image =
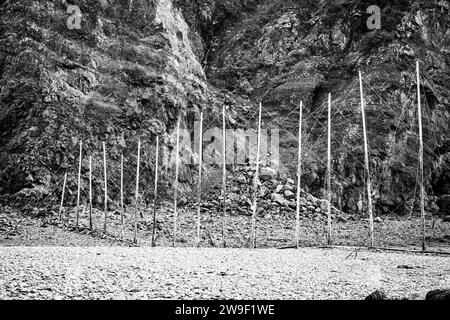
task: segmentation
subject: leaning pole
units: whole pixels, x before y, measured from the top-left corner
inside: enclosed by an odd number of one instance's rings
[[[64,201],[64,197],[66,185],[67,177],[67,171],[64,176],[63,186],[62,190],[61,201],[59,211],[59,222],[61,222],[62,218],[63,205]]]
[[[139,207],[138,205],[139,201],[139,189],[140,169],[140,156],[141,142],[139,139],[138,143],[137,164],[137,175],[136,179],[135,196],[135,201],[134,222],[134,237],[133,241],[136,245],[137,243],[137,227],[138,221],[137,214]]]
[[[328,138],[327,140],[328,144],[327,155],[327,182],[326,180],[327,186],[327,208],[328,206],[327,215],[328,224],[327,229],[327,244],[330,245],[332,244],[332,232],[331,209],[331,199],[332,201],[331,192],[331,92],[328,97]]]
[[[200,117],[199,150],[198,158],[199,162],[198,169],[199,171],[197,197],[197,227],[196,246],[199,247],[200,245],[201,237],[200,239],[201,225],[201,204],[202,182],[202,168],[203,162],[202,164],[203,148],[203,110],[201,110],[200,113]]]
[[[259,110],[258,126],[257,143],[256,166],[254,178],[254,196],[252,208],[253,209],[251,223],[251,233],[250,244],[251,248],[256,248],[256,230],[255,230],[257,210],[257,194],[259,179],[259,162],[260,158],[261,130],[261,119],[262,107],[262,103],[260,103]]]
[[[82,158],[82,141],[80,141],[80,146],[79,161],[78,176],[77,195],[76,214],[76,227],[78,227],[79,221],[79,209],[80,201],[81,183],[81,176]]]
[[[159,161],[158,163],[159,157],[159,136],[157,136],[156,139],[156,145],[155,166],[155,171],[154,192],[154,207],[153,214],[152,235],[152,241],[151,243],[152,247],[155,247],[156,221],[156,212],[158,189],[158,167]]]
[[[362,75],[360,70],[359,72],[360,92],[361,106],[361,110],[363,130],[364,145],[365,159],[365,165],[366,179],[367,189],[368,205],[369,225],[369,229],[370,241],[372,248],[374,245],[374,226],[373,211],[372,196],[372,192],[370,172],[368,150],[368,143],[366,127],[365,110],[365,104],[363,92]]]
[[[108,201],[107,182],[107,172],[106,153],[106,144],[107,143],[103,142],[103,152],[104,172],[104,219],[103,231],[105,234],[107,230],[107,226],[108,210],[107,212],[108,206]]]
[[[121,210],[120,214],[121,222],[121,238],[123,241],[124,230],[123,232],[124,226],[124,200],[123,195],[124,191],[123,184],[123,164],[124,160],[123,153],[121,155],[120,175],[120,204]]]
[[[419,166],[420,202],[421,220],[422,250],[426,251],[425,221],[424,198],[424,179],[423,156],[423,142],[422,119],[421,97],[420,84],[420,70],[419,61],[416,62],[417,84],[418,111],[419,136]]]
[[[89,227],[92,231],[93,228],[92,217],[92,156],[90,156],[89,159]]]
[[[299,129],[298,138],[299,142],[298,153],[297,179],[297,183],[296,206],[296,219],[295,238],[295,242],[298,250],[300,246],[299,234],[300,232],[300,196],[301,178],[301,174],[302,146],[302,116],[303,102],[300,102],[300,108],[299,113],[300,111],[299,120]]]
[[[226,117],[225,104],[223,107],[222,121],[223,119],[222,141],[222,170],[223,168],[222,177],[222,188],[223,204],[222,225],[222,246],[226,248],[226,192],[226,120],[225,115]]]
[[[175,248],[176,240],[178,218],[177,207],[178,185],[179,165],[179,147],[180,125],[180,119],[178,119],[177,128],[176,139],[176,143],[175,164],[175,170],[174,191],[174,209],[173,230],[173,242],[172,244]]]

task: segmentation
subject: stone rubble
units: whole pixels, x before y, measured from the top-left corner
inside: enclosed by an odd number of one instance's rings
[[[260,168],[260,179],[258,183],[257,207],[259,216],[276,215],[283,215],[294,218],[296,213],[296,201],[297,187],[294,179],[288,178],[280,178],[275,170],[267,167]],[[254,195],[254,178],[255,168],[249,165],[237,167],[227,178],[227,199],[226,203],[229,214],[236,215],[251,215]],[[300,194],[300,215],[303,217],[325,219],[327,218],[327,201],[323,199],[319,199],[301,189]],[[223,203],[223,196],[216,196],[221,193],[221,185],[209,190],[205,190],[205,195],[202,204],[203,210],[211,210],[222,211]],[[332,206],[332,219],[338,219],[342,222],[348,220],[348,215]],[[195,199],[189,204],[192,208],[196,206]]]

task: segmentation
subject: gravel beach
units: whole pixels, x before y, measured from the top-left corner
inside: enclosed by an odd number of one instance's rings
[[[54,247],[0,247],[0,299],[362,299],[377,289],[383,289],[390,298],[423,299],[428,290],[450,287],[450,257],[438,256],[361,250],[356,253],[351,249],[330,249],[308,248],[297,250],[257,249],[160,248],[92,247]]]

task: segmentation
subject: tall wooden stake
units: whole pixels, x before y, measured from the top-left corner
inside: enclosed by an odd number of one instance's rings
[[[155,243],[156,223],[156,215],[157,197],[158,193],[157,189],[158,185],[158,180],[159,150],[159,136],[157,136],[156,139],[156,146],[155,167],[155,172],[154,193],[154,207],[153,214],[152,235],[152,247],[155,247]]]
[[[222,183],[223,205],[222,227],[222,243],[223,247],[226,247],[226,239],[225,241],[226,235],[226,189],[226,129],[225,106],[223,106],[223,128],[222,141],[223,139],[222,148],[222,158],[223,166]]]
[[[177,124],[176,145],[175,164],[176,168],[175,170],[174,191],[174,212],[173,233],[173,247],[175,247],[176,238],[177,230],[177,222],[178,218],[177,209],[177,204],[178,186],[179,164],[179,146],[180,124],[180,117]]]
[[[62,191],[60,207],[59,212],[59,220],[61,223],[62,217],[63,206],[65,190],[67,178],[67,171],[64,176],[63,188]]]
[[[255,248],[256,246],[256,232],[255,227],[256,223],[257,205],[257,195],[259,179],[259,162],[260,158],[261,128],[262,103],[260,102],[259,110],[258,127],[257,144],[256,165],[256,169],[254,179],[254,196],[252,209],[253,209],[251,224],[251,248]]]
[[[328,97],[328,136],[327,165],[327,194],[328,216],[327,241],[328,245],[332,245],[332,232],[331,209],[331,92]]]
[[[103,152],[104,172],[104,219],[103,232],[106,233],[107,229],[108,208],[108,201],[107,182],[107,172],[106,153],[106,144],[107,143],[103,142]]]
[[[419,134],[419,167],[420,199],[421,221],[422,245],[422,250],[425,251],[427,247],[426,245],[425,222],[424,197],[424,179],[423,156],[423,143],[422,120],[421,98],[420,83],[420,70],[419,61],[416,62],[417,82],[418,109]]]
[[[123,239],[124,233],[124,207],[123,188],[123,165],[124,159],[123,154],[121,154],[121,158],[120,177],[120,201],[121,211],[120,215],[121,219],[121,239]]]
[[[202,167],[203,145],[203,110],[202,109],[200,113],[200,117],[199,150],[199,172],[197,196],[197,236],[196,243],[197,247],[200,246],[200,242],[201,220],[201,203],[202,181]]]
[[[92,219],[92,156],[90,156],[89,159],[89,226],[91,230],[93,228]]]
[[[374,247],[374,226],[373,213],[372,196],[372,192],[370,172],[368,150],[368,143],[366,126],[365,111],[365,104],[363,92],[362,75],[360,70],[359,72],[360,90],[361,108],[363,131],[364,144],[366,175],[367,190],[368,204],[369,226],[369,231],[371,246]]]
[[[133,241],[136,245],[137,241],[137,214],[138,210],[139,194],[139,186],[140,166],[140,151],[141,143],[139,139],[138,144],[137,164],[137,176],[136,180],[135,197],[135,203],[134,222],[134,237]]]
[[[300,196],[301,178],[302,170],[301,172],[302,156],[302,114],[303,104],[304,103],[300,102],[299,126],[299,132],[298,137],[299,141],[298,154],[297,180],[297,186],[296,205],[297,203],[296,212],[296,219],[295,240],[297,248],[298,250],[300,246],[299,234],[300,232]]]
[[[81,174],[82,156],[82,141],[80,141],[80,146],[79,161],[78,180],[77,196],[76,215],[76,225],[78,228],[79,220],[79,207],[80,199],[81,181]]]

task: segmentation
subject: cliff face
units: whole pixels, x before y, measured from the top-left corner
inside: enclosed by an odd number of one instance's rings
[[[449,3],[444,1],[438,5],[430,2],[400,1],[393,3],[386,1],[377,4],[381,10],[381,30],[370,31],[365,24],[370,15],[365,12],[372,3],[368,1],[290,1],[217,1],[214,6],[217,15],[212,18],[209,50],[205,67],[208,80],[217,87],[225,88],[253,101],[263,101],[264,108],[263,117],[266,126],[277,126],[281,131],[281,165],[294,176],[297,150],[298,106],[300,99],[305,103],[305,128],[303,184],[307,190],[319,196],[323,195],[326,148],[326,132],[327,116],[325,108],[328,93],[332,93],[333,105],[332,138],[334,202],[347,211],[357,212],[364,208],[364,163],[358,75],[358,69],[363,72],[372,175],[377,213],[392,212],[411,212],[418,195],[417,177],[418,159],[418,126],[415,69],[415,61],[420,60],[422,76],[422,93],[425,154],[425,174],[428,211],[437,211],[436,202],[445,211],[444,201],[435,201],[449,191],[449,135],[448,72],[450,36]],[[203,15],[215,10],[203,10]]]
[[[364,179],[361,119],[359,101],[358,69],[363,71],[372,174],[376,210],[380,212],[409,212],[414,204],[418,155],[415,60],[421,63],[422,78],[427,206],[432,212],[441,196],[450,193],[449,81],[450,24],[448,0],[440,3],[405,1],[380,3],[382,22],[381,30],[369,31],[366,26],[368,1],[342,1],[338,6],[335,1],[189,0],[75,1],[83,15],[81,29],[67,29],[66,1],[27,1],[5,1],[0,7],[2,19],[0,23],[0,194],[11,194],[32,189],[39,193],[49,193],[65,171],[76,167],[79,140],[83,140],[86,154],[101,155],[101,142],[106,141],[112,168],[116,168],[121,153],[132,154],[136,152],[137,138],[143,141],[143,159],[151,158],[156,133],[162,136],[165,171],[170,167],[170,151],[174,144],[173,130],[180,116],[184,127],[190,124],[200,108],[204,108],[212,121],[224,103],[228,107],[230,124],[253,126],[256,102],[263,101],[264,127],[280,128],[280,159],[283,174],[293,175],[295,171],[299,101],[303,100],[305,107],[304,173],[302,183],[306,190],[318,196],[323,193],[325,164],[327,115],[325,106],[328,91],[333,97],[333,178],[334,202],[346,211],[359,212],[364,206]],[[152,179],[152,163],[144,163],[144,179]],[[192,177],[188,166],[183,166],[182,177],[188,182]],[[69,182],[69,189],[76,190],[74,176]],[[101,157],[95,157],[95,167],[101,167]],[[83,165],[83,173],[88,170],[87,158]],[[101,175],[96,182],[101,187]]]
[[[156,134],[161,134],[163,146],[172,147],[174,138],[170,135],[180,116],[185,123],[188,112],[194,113],[201,107],[223,103],[220,94],[207,89],[207,81],[199,59],[193,52],[200,51],[189,37],[189,28],[180,11],[174,8],[171,1],[136,1],[76,1],[82,13],[81,29],[70,29],[66,26],[69,16],[66,1],[8,1],[1,6],[1,50],[0,54],[1,76],[0,116],[1,140],[1,193],[15,193],[25,188],[41,186],[40,191],[47,192],[64,171],[76,168],[80,139],[84,142],[84,155],[94,155],[94,166],[101,173],[101,143],[105,141],[113,177],[117,176],[120,153],[130,155],[130,170],[135,160],[138,136],[143,143],[143,159],[149,159]],[[71,176],[69,180],[69,190],[75,187],[76,178]],[[86,156],[83,165],[83,175],[89,169]],[[151,167],[146,165],[146,170],[151,174]],[[102,177],[96,178],[100,187]],[[167,163],[168,151],[164,155]]]

